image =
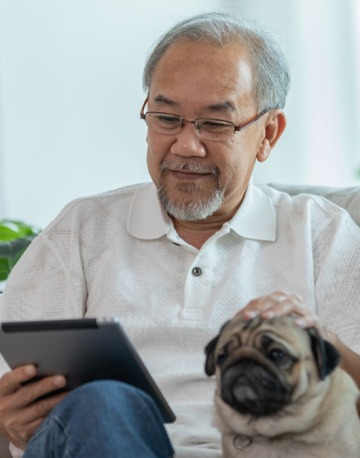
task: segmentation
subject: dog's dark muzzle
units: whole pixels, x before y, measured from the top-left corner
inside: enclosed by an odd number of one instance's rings
[[[242,414],[248,414],[257,417],[268,416],[276,413],[291,402],[291,387],[274,372],[257,361],[253,359],[244,357],[234,362],[230,365],[222,368],[221,375],[221,396],[223,401]]]

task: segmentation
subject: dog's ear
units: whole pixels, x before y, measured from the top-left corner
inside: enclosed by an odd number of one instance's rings
[[[228,321],[223,324],[223,325],[218,335],[211,340],[206,346],[204,351],[205,351],[206,356],[205,367],[205,371],[206,375],[210,376],[214,375],[215,371],[215,349],[220,336],[223,329],[229,321]]]
[[[220,336],[220,333],[208,343],[205,348],[206,359],[205,362],[205,371],[206,375],[210,376],[214,374],[215,372],[215,360],[214,358],[215,350],[218,340]]]
[[[340,361],[340,354],[336,347],[328,341],[324,339],[316,328],[312,327],[307,329],[307,331],[310,337],[311,345],[312,350],[317,367],[320,380],[324,380],[326,376],[330,374],[338,365]]]

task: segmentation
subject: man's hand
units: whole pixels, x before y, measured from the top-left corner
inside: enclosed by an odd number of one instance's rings
[[[43,420],[48,414],[66,395],[66,393],[60,393],[44,399],[38,399],[45,395],[64,387],[66,384],[66,379],[62,376],[51,376],[35,382],[26,384],[24,387],[22,383],[28,381],[36,375],[36,367],[32,365],[28,365],[20,367],[5,374],[0,379],[0,433],[8,437],[13,444],[21,449],[25,449],[26,445],[30,438]]]
[[[318,319],[309,309],[305,307],[303,299],[297,295],[291,295],[281,291],[277,291],[273,293],[253,300],[236,315],[240,315],[245,319],[250,319],[256,316],[260,316],[265,319],[270,319],[278,316],[289,315],[294,316],[296,322],[299,326],[304,327],[318,326]]]

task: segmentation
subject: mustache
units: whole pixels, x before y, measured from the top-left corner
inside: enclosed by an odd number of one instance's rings
[[[168,170],[174,171],[194,173],[203,174],[210,174],[219,177],[219,169],[215,166],[205,166],[196,161],[181,161],[181,162],[173,160],[164,160],[160,165],[160,169],[161,173],[162,173]]]

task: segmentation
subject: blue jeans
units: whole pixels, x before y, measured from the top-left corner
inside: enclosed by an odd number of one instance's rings
[[[53,410],[40,426],[31,439],[25,451],[24,458],[171,458],[174,453],[169,439],[163,425],[161,417],[152,399],[145,393],[129,385],[115,381],[100,381],[86,384],[74,390],[58,405]]]

